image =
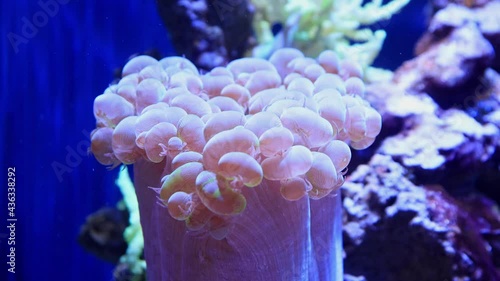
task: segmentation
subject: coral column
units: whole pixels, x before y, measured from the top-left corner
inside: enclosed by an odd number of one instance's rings
[[[135,183],[145,240],[145,254],[148,280],[288,280],[320,280],[325,281],[342,280],[341,239],[341,217],[338,196],[332,195],[319,201],[310,200],[306,197],[294,202],[283,200],[278,183],[265,180],[258,186],[251,189],[245,189],[247,204],[246,210],[235,219],[234,227],[229,235],[221,240],[216,240],[208,235],[195,236],[186,231],[184,223],[175,220],[169,216],[167,209],[158,207],[156,195],[148,186],[159,186],[165,165],[164,163],[155,164],[142,160],[134,164]]]

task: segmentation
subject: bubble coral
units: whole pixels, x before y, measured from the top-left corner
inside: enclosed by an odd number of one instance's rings
[[[320,54],[318,60],[306,57],[296,49],[282,49],[275,52],[269,60],[254,58],[239,59],[201,76],[188,60],[178,57],[170,57],[159,61],[141,56],[131,59],[124,68],[123,79],[96,98],[94,111],[98,126],[92,135],[92,152],[103,165],[134,164],[135,186],[138,197],[144,234],[148,277],[152,280],[235,280],[250,275],[252,280],[341,280],[340,211],[336,192],[343,183],[345,170],[351,158],[349,144],[356,149],[363,149],[371,144],[381,129],[381,116],[363,100],[364,88],[361,71],[344,70],[333,53]],[[126,96],[120,95],[120,89],[128,88]]]

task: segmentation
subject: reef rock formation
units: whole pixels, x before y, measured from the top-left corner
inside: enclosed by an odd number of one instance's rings
[[[182,0],[162,0],[156,1],[160,15],[168,30],[177,53],[182,55],[191,61],[201,70],[209,71],[215,67],[225,65],[230,61],[242,57],[245,51],[250,47],[252,40],[252,31],[253,7],[248,0],[234,1]]]
[[[451,4],[436,13],[432,19],[427,31],[417,45],[416,50],[418,57],[405,63],[395,74],[395,81],[408,89],[419,92],[428,92],[441,107],[447,108],[463,103],[468,96],[473,95],[480,78],[488,67],[498,67],[498,60],[495,56],[498,46],[500,31],[500,21],[496,14],[500,7],[500,1],[493,1],[482,7],[471,9],[457,5]]]
[[[500,199],[500,77],[497,71],[499,18],[493,14],[500,8],[500,1],[474,1],[473,9],[449,3],[435,14],[426,33],[417,46],[417,57],[405,63],[397,70],[391,81],[367,85],[366,98],[382,116],[384,125],[378,141],[369,149],[353,155],[353,162],[359,164],[372,157],[368,165],[361,165],[347,178],[343,188],[345,271],[348,280],[500,280],[499,228],[500,216],[497,205]]]
[[[347,280],[384,280],[388,281],[447,280],[499,280],[500,276],[495,266],[499,266],[500,215],[494,203],[480,196],[471,197],[461,201],[454,199],[438,186],[416,186],[407,177],[412,174],[390,157],[376,154],[368,165],[359,166],[342,188],[344,215],[343,237],[346,256],[345,261],[345,272],[349,275]]]

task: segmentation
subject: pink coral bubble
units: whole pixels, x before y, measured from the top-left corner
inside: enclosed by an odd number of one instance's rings
[[[276,69],[273,64],[268,61],[264,59],[258,58],[243,58],[231,61],[227,66],[227,69],[232,73],[234,77],[238,77],[241,73],[253,73],[262,70],[267,70],[276,72]]]
[[[162,152],[163,152],[162,146],[159,144],[167,145],[171,137],[175,137],[177,133],[177,129],[172,123],[162,122],[152,127],[147,133],[144,139],[143,147],[149,160],[154,163],[160,163],[165,156]]]
[[[259,112],[248,118],[244,126],[247,129],[251,131],[258,137],[259,137],[266,131],[271,128],[276,127],[281,127],[282,123],[280,119],[276,114],[269,112]]]
[[[346,93],[350,95],[356,95],[360,97],[364,97],[365,91],[365,87],[364,83],[360,78],[356,77],[350,77],[345,81]]]
[[[305,77],[298,73],[294,72],[290,73],[283,79],[283,84],[285,87],[289,87],[288,86],[291,82],[297,78],[305,78]]]
[[[298,57],[289,62],[288,67],[292,69],[292,71],[304,75],[305,73],[306,68],[312,65],[313,65],[317,64],[315,60],[311,58],[305,57]]]
[[[113,132],[112,139],[112,144],[113,152],[120,161],[125,164],[131,164],[135,162],[141,155],[140,149],[136,146],[135,141],[136,137],[135,132],[135,125],[137,117],[135,116],[129,116],[122,120],[116,127]]]
[[[326,89],[335,89],[344,96],[346,93],[346,89],[343,81],[340,76],[339,76],[335,74],[326,73],[321,75],[320,75],[314,83],[314,93],[316,93]]]
[[[258,140],[253,132],[240,126],[230,130],[220,132],[207,141],[203,151],[203,162],[205,169],[212,171],[217,171],[218,167],[218,162],[223,155],[230,152],[243,152],[252,156],[255,155],[258,144]]]
[[[223,67],[219,66],[212,69],[208,74],[212,76],[225,76],[229,77],[234,78],[233,74],[225,67]]]
[[[203,171],[203,165],[198,162],[191,162],[181,166],[176,169],[170,174],[164,178],[160,192],[160,197],[163,201],[168,202],[168,200],[175,192],[182,191],[189,194],[195,192],[196,180],[197,176]]]
[[[366,120],[365,107],[361,105],[355,105],[357,106],[348,107],[347,112],[346,129],[348,133],[351,140],[355,142],[362,140],[366,136],[367,128]]]
[[[329,195],[333,190],[331,189],[321,189],[313,187],[312,188],[312,189],[308,191],[308,197],[313,200],[318,200],[323,198]]]
[[[292,48],[281,48],[274,52],[269,59],[269,63],[270,61],[276,68],[281,77],[284,78],[290,73],[292,72],[292,68],[288,67],[289,62],[297,58],[305,57],[304,56],[302,52],[296,49]]]
[[[166,90],[165,95],[162,100],[162,102],[169,104],[171,104],[171,101],[178,96],[183,95],[192,95],[188,90],[186,87],[182,86],[183,87],[169,88],[170,89]]]
[[[340,94],[337,90],[333,89],[326,89],[314,95],[314,99],[317,101],[318,107],[318,111],[321,117],[327,120],[331,125],[334,130],[334,135],[344,128],[347,116],[347,109],[345,104]]]
[[[176,192],[168,199],[167,206],[169,214],[176,220],[183,221],[187,219],[192,213],[194,208],[192,199],[192,195],[181,191]]]
[[[154,109],[157,110],[166,111],[170,110],[167,108],[171,107],[166,103],[162,102],[160,102],[150,105],[143,109],[144,110],[140,113],[143,115],[147,112]]]
[[[372,145],[375,140],[375,138],[373,137],[366,137],[359,141],[352,141],[351,140],[350,145],[353,149],[360,150],[364,149]]]
[[[337,171],[338,172],[342,171],[346,168],[349,163],[351,159],[351,151],[349,147],[345,142],[338,140],[333,140],[325,145],[319,148],[318,152],[324,153],[326,155],[331,159]]]
[[[317,60],[320,65],[324,68],[326,72],[335,74],[339,72],[339,70],[340,64],[339,59],[335,52],[331,50],[326,50],[322,52],[318,56]]]
[[[186,144],[180,138],[176,137],[171,137],[168,141],[167,146],[161,145],[163,149],[162,154],[167,155],[168,155],[171,159],[175,157],[184,150]]]
[[[276,88],[281,85],[281,78],[276,71],[266,70],[260,70],[250,74],[248,79],[244,85],[249,91],[251,95],[266,89],[272,89]]]
[[[205,140],[209,140],[215,135],[223,131],[226,131],[245,124],[246,120],[245,116],[241,112],[233,111],[225,111],[227,112],[222,112],[214,114],[206,123],[203,133]]]
[[[149,56],[143,55],[139,56],[137,56],[128,61],[123,68],[122,73],[122,77],[125,77],[133,73],[138,73],[144,68],[150,65],[154,65],[159,64],[157,60]]]
[[[259,92],[252,96],[249,101],[249,113],[251,114],[255,114],[262,111],[268,105],[271,100],[280,94],[285,93],[286,93],[286,90],[281,88],[277,88],[273,89],[267,89]]]
[[[288,87],[292,81],[298,78],[306,78],[300,74],[301,73],[293,72],[284,77],[283,80],[283,86]]]
[[[305,95],[305,96],[310,97],[312,96],[314,89],[314,85],[312,81],[304,77],[297,77],[290,82],[287,87],[287,90],[292,91],[296,91],[300,92]]]
[[[246,208],[246,199],[240,192],[233,190],[228,181],[212,172],[208,171],[203,171],[196,177],[196,191],[202,203],[211,211],[219,215],[235,215],[240,213]]]
[[[220,95],[225,97],[229,97],[236,101],[245,111],[248,106],[248,103],[251,97],[250,92],[244,87],[240,85],[236,84],[230,84],[226,86],[221,90]]]
[[[212,76],[204,75],[206,76],[202,76],[202,81],[204,86],[204,90],[205,90],[209,97],[214,97],[220,95],[221,92],[223,88],[234,83],[234,79],[232,77],[226,76]]]
[[[287,128],[281,127],[274,127],[265,131],[259,138],[260,150],[261,154],[266,157],[270,157],[274,156],[278,154],[282,154],[292,146],[294,142],[294,137],[292,133]]]
[[[337,102],[339,101],[342,102],[342,98],[343,99],[341,94],[337,89],[331,88],[327,88],[323,90],[315,93],[313,96],[313,98],[317,103],[321,103],[328,99]]]
[[[310,184],[307,183],[303,178],[299,177],[296,177],[288,179],[282,180],[279,182],[281,183],[280,192],[283,197],[284,198],[289,201],[295,201],[299,200],[305,196],[310,188]]]
[[[331,124],[325,119],[321,117],[316,113],[308,109],[300,107],[290,107],[292,108],[285,109],[280,117],[284,127],[288,128],[294,136],[294,144],[304,145],[310,148],[316,148],[325,144],[333,138],[333,129]]]
[[[244,108],[234,100],[232,98],[228,97],[221,96],[217,96],[209,100],[208,103],[209,105],[213,105],[220,109],[220,111],[236,111],[242,113],[244,113]]]
[[[113,153],[112,143],[112,139],[113,129],[108,127],[101,127],[103,128],[98,128],[94,130],[91,134],[91,151],[95,157],[97,161],[103,165],[115,167],[120,163]]]
[[[311,152],[307,147],[299,145],[294,145],[284,153],[263,160],[261,164],[265,178],[269,180],[282,180],[290,178],[293,178],[306,173],[311,167],[313,158]]]
[[[119,122],[125,118],[134,114],[134,106],[121,96],[114,94],[103,94],[96,97],[94,101],[94,115],[97,121],[97,126],[100,127],[104,126],[114,128]]]
[[[251,73],[239,73],[235,80],[236,85],[237,84],[243,86],[247,83],[251,76]]]
[[[134,86],[134,88],[138,85],[139,81],[139,73],[133,73],[121,78],[117,85],[118,88],[123,86],[125,85],[129,85]]]
[[[241,152],[230,152],[223,155],[220,159],[218,163],[218,173],[224,177],[228,180],[235,180],[243,184],[248,187],[254,187],[260,184],[262,180],[263,176],[263,172],[261,167],[259,163],[251,156],[245,153]]]
[[[297,100],[289,99],[279,99],[269,104],[265,109],[266,112],[270,112],[279,116],[283,113],[284,110],[293,107],[301,107],[305,104],[304,103]]]
[[[198,95],[203,89],[203,85],[202,81],[198,75],[187,71],[181,71],[172,75],[170,78],[169,84],[169,88],[184,87],[192,94]]]
[[[186,143],[187,148],[193,151],[199,152],[201,153],[206,143],[206,141],[203,135],[203,131],[205,126],[205,124],[199,117],[195,115],[190,114],[183,117],[179,120],[177,124],[178,130],[178,136],[182,141]]]
[[[202,154],[194,151],[186,151],[180,153],[172,159],[171,167],[172,171],[183,165],[189,163],[193,162],[197,162],[201,163],[202,161]]]
[[[263,110],[268,111],[269,111],[269,107],[270,107],[276,102],[281,100],[288,101],[286,100],[292,101],[296,101],[296,103],[289,103],[290,105],[294,104],[299,107],[302,107],[307,108],[312,111],[315,112],[317,111],[317,104],[314,99],[311,98],[299,91],[293,91],[289,90],[281,93],[276,96],[269,102],[268,106]],[[280,113],[277,115],[281,115],[281,111]],[[288,106],[291,107],[293,106]]]
[[[305,68],[304,73],[303,75],[309,79],[310,81],[314,82],[322,75],[326,73],[326,72],[323,68],[323,67],[317,64],[311,64]]]
[[[169,56],[171,57],[167,57],[160,60],[159,63],[163,68],[164,69],[166,69],[170,67],[174,67],[180,71],[180,70],[189,71],[193,73],[194,74],[199,74],[198,70],[194,64],[186,58],[177,56]]]
[[[226,68],[218,67],[209,72],[201,77],[203,85],[204,90],[205,90],[209,97],[213,97],[217,96],[221,94],[222,89],[229,85],[234,84],[234,80],[231,72],[229,72]]]
[[[178,107],[183,109],[189,114],[193,114],[201,117],[212,112],[210,107],[206,101],[199,97],[194,95],[179,95],[172,100],[170,104],[173,107]]]
[[[363,69],[360,64],[354,61],[348,60],[346,59],[341,61],[340,66],[340,70],[339,75],[345,80],[346,80],[351,77],[357,77],[361,79],[363,79]]]
[[[154,126],[162,122],[167,122],[171,123],[173,122],[169,122],[168,116],[166,115],[164,110],[158,109],[151,109],[141,115],[136,119],[136,123],[134,131],[138,137],[142,132],[146,132],[152,128]],[[139,142],[143,143],[143,141]]]
[[[329,157],[323,153],[319,152],[312,152],[313,158],[313,162],[311,168],[306,174],[308,180],[314,188],[325,189],[334,189],[337,185],[337,171],[333,163]]]
[[[151,65],[147,66],[140,71],[138,75],[139,82],[143,81],[143,80],[151,78],[151,79],[155,79],[159,81],[165,86],[168,82],[169,78],[165,71],[163,69],[159,64],[153,64],[155,65]]]
[[[118,87],[116,94],[124,98],[130,103],[133,105],[137,104],[136,103],[136,85],[129,84],[125,84]],[[135,112],[135,108],[134,106],[134,110]]]
[[[382,126],[382,118],[380,114],[374,109],[370,107],[366,106],[365,107],[366,126],[367,128],[366,133],[366,137],[370,138],[374,138],[380,133]]]
[[[139,114],[146,107],[152,104],[154,104],[162,100],[166,94],[166,90],[164,85],[159,81],[155,79],[149,78],[140,82],[137,87],[136,98],[136,110]]]
[[[208,209],[200,200],[197,194],[193,194],[193,201],[195,202],[195,206],[190,216],[186,221],[186,226],[189,230],[194,231],[199,231],[206,227],[207,226],[209,221],[215,214]]]
[[[104,91],[103,94],[116,94],[119,87],[118,84],[111,84],[113,85],[109,85]]]

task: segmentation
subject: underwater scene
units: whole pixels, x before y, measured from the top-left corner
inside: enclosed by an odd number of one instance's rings
[[[500,54],[500,0],[179,0],[133,1],[19,0],[0,3],[2,39],[1,54],[1,101],[2,131],[0,157],[2,161],[0,205],[0,281],[61,280],[184,281],[500,281]]]

